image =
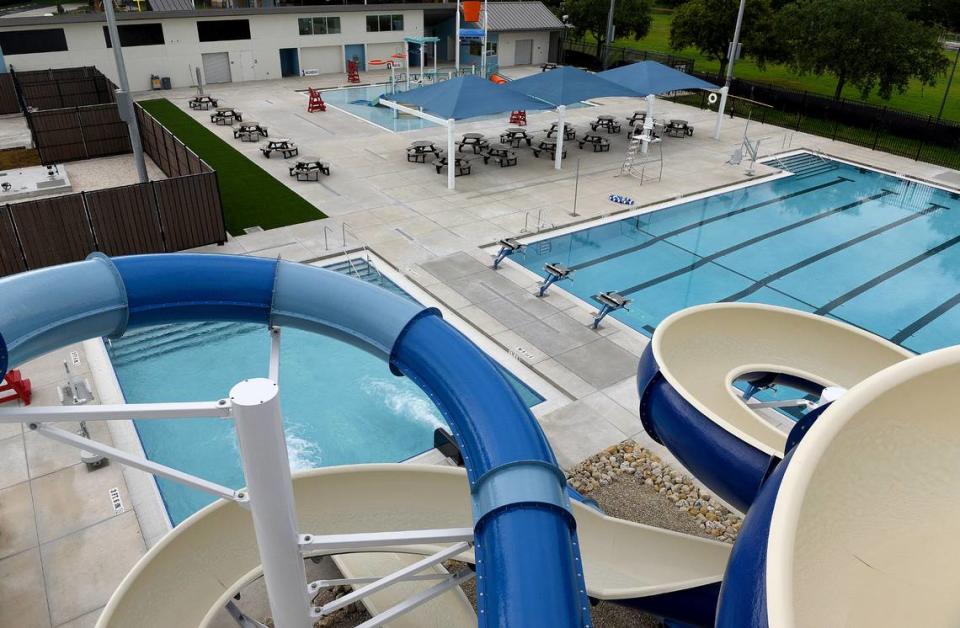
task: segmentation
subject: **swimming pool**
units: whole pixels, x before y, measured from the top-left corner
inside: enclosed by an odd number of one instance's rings
[[[575,270],[574,279],[557,285],[590,303],[599,292],[614,290],[632,300],[629,309],[611,315],[648,336],[667,315],[686,307],[704,303],[730,301],[761,302],[813,312],[850,322],[919,353],[960,342],[960,199],[957,193],[808,153],[781,158],[782,167],[793,175],[728,191],[531,243],[514,261],[541,275],[544,262],[558,262]]]
[[[283,329],[281,347],[281,399],[291,466],[295,469],[370,462],[400,462],[432,447],[434,428],[447,426],[435,405],[410,380],[392,375],[383,360],[342,341],[293,329]],[[191,323],[139,329],[106,345],[127,403],[194,401],[221,399],[241,379],[267,376],[270,338],[262,325],[226,323]],[[232,488],[245,485],[232,421],[214,419],[134,421],[147,458]],[[212,496],[158,477],[158,486],[172,523],[177,524],[213,500]],[[364,278],[408,297],[401,289],[360,260],[334,269],[356,272]],[[502,371],[530,408],[544,399],[506,370]]]

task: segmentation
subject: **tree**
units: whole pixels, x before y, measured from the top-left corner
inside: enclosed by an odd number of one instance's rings
[[[671,24],[670,39],[671,48],[677,50],[690,46],[696,47],[704,56],[719,61],[721,76],[728,63],[728,48],[734,33],[740,0],[689,0],[676,10]],[[745,6],[745,12],[741,32],[742,51],[754,58],[762,68],[766,62],[779,59],[782,53],[773,34],[774,23],[770,0],[748,0]]]
[[[938,28],[909,18],[917,9],[913,2],[901,0],[809,0],[785,6],[778,16],[778,30],[782,35],[790,53],[787,63],[797,73],[832,74],[837,80],[834,98],[839,99],[845,86],[849,84],[858,88],[865,99],[875,89],[883,99],[889,99],[895,89],[901,93],[905,91],[911,79],[915,78],[927,85],[933,85],[947,65],[938,36]]]
[[[607,18],[610,0],[564,0],[563,7],[575,32],[579,37],[588,32],[597,40],[597,57],[602,58],[606,35]],[[614,15],[615,35],[621,37],[631,36],[637,39],[644,37],[650,29],[653,0],[616,0]]]

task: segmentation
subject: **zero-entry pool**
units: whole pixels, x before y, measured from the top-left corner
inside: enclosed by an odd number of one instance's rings
[[[803,151],[766,162],[792,173],[784,177],[715,194],[530,243],[523,254],[510,258],[541,276],[545,262],[560,263],[574,270],[573,279],[556,285],[595,305],[594,295],[614,290],[632,301],[628,311],[615,311],[612,316],[649,336],[666,316],[688,306],[723,301],[758,302],[794,308],[847,321],[919,353],[960,343],[960,194]]]
[[[282,330],[280,365],[281,399],[291,466],[295,469],[372,462],[399,462],[432,448],[434,429],[447,426],[438,410],[425,394],[410,380],[392,375],[383,360],[342,341],[294,329]],[[138,329],[106,345],[127,403],[197,401],[221,399],[241,379],[267,376],[270,343],[269,332],[261,325],[229,323],[187,323]],[[147,458],[232,488],[245,486],[235,433],[231,420],[193,419],[134,421]],[[156,478],[160,493],[174,525],[214,500],[212,496],[162,478]],[[330,268],[350,273],[411,298],[364,260],[357,260]],[[504,373],[529,408],[544,399],[505,369]]]

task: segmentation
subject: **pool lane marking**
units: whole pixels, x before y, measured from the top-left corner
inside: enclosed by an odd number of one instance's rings
[[[628,295],[691,272],[717,259],[770,238],[859,206],[896,193],[885,189],[881,192],[858,200],[814,215],[797,222],[791,223],[774,230],[759,235],[698,259],[696,262],[622,290],[616,291],[622,295]]]
[[[959,304],[960,304],[960,293],[956,294],[905,327],[890,339],[893,342],[899,344]]]
[[[919,212],[913,212],[908,215],[888,224],[879,227],[806,258],[767,276],[740,291],[721,300],[721,302],[737,301],[752,294],[758,290],[779,279],[829,256],[881,234],[946,207],[934,203]]]
[[[570,267],[574,270],[578,270],[611,260],[646,248],[666,239],[703,226],[721,220],[811,192],[817,191],[844,182],[852,181],[844,177],[838,177],[835,180],[747,206],[692,223],[657,236],[638,228],[638,230],[653,236],[652,239],[620,251],[611,253]]]
[[[955,245],[960,243],[960,234],[930,249],[863,283],[815,310],[815,314],[825,315],[850,300],[923,261]]]

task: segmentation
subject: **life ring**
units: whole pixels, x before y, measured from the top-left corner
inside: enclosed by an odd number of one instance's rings
[[[714,104],[718,101],[718,96],[716,92],[713,92],[708,95],[707,102],[710,104]]]
[[[377,66],[384,65],[389,63],[390,62],[385,60],[379,59],[372,59],[367,61],[367,64],[370,65]]]

